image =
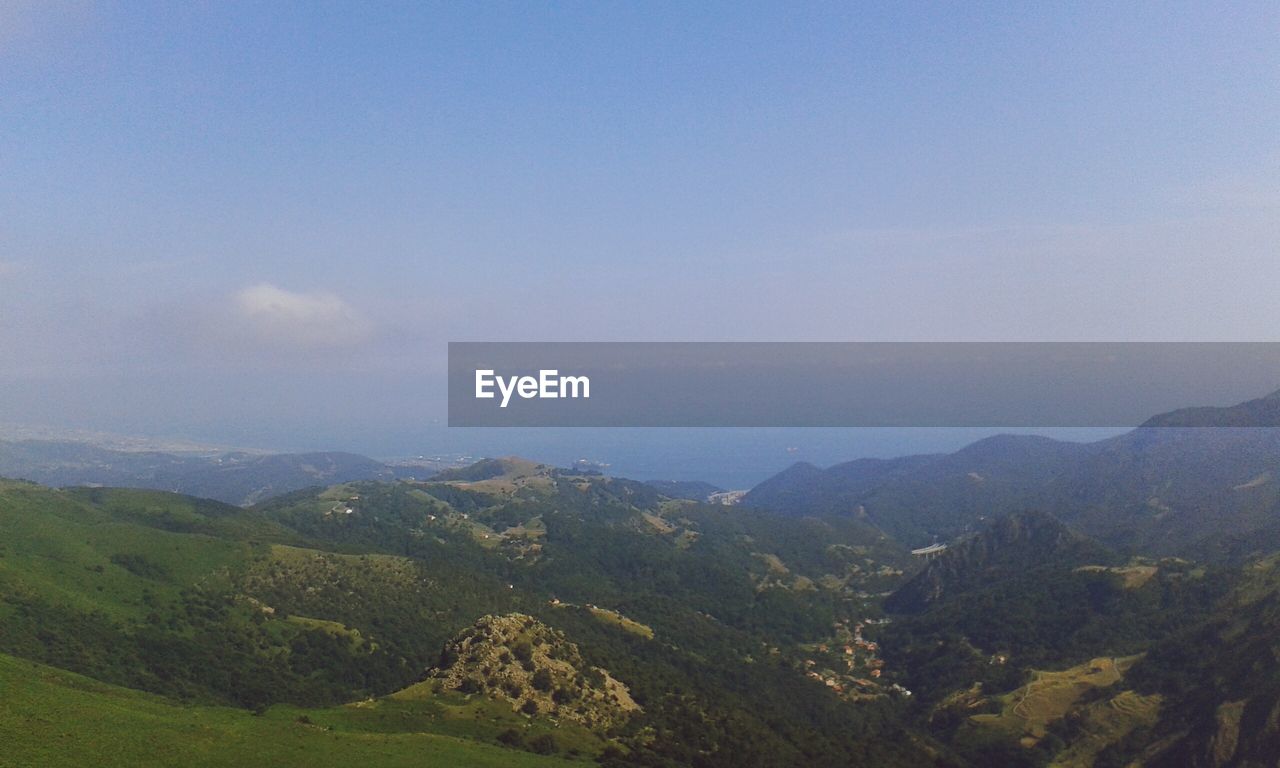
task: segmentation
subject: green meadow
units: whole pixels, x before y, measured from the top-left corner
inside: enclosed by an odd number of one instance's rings
[[[584,763],[499,747],[455,736],[418,730],[411,711],[397,706],[394,729],[386,717],[373,716],[377,710],[357,705],[316,710],[276,707],[258,715],[236,708],[182,705],[158,696],[100,683],[86,677],[0,654],[0,767],[69,765],[122,766],[295,766],[349,768],[356,766],[413,766],[420,768],[467,766],[570,766]]]

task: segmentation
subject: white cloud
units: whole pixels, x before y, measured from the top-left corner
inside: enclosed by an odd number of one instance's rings
[[[326,292],[304,293],[290,291],[265,283],[243,288],[233,296],[233,314],[239,328],[265,343],[315,348],[352,346],[367,339],[372,334],[372,323],[341,297]]]

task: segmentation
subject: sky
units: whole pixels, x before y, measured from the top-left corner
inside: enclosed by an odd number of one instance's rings
[[[1143,340],[1276,340],[1280,310],[1280,5],[1257,3],[189,3],[0,1],[0,421],[181,437],[278,448],[345,448],[389,456],[495,444],[499,439],[442,430],[445,347],[449,340]],[[574,437],[545,438],[570,452]]]

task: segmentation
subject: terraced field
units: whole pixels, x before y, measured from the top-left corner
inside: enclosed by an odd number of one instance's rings
[[[997,714],[979,714],[969,718],[977,725],[1001,729],[1017,737],[1024,746],[1034,746],[1046,735],[1049,724],[1062,718],[1092,689],[1109,687],[1120,681],[1124,673],[1137,661],[1138,657],[1128,657],[1120,659],[1100,658],[1060,671],[1035,671],[1031,682],[999,698],[1002,710]]]
[[[1087,768],[1093,765],[1098,754],[1109,745],[1115,743],[1139,727],[1148,727],[1154,725],[1158,717],[1163,698],[1158,695],[1143,696],[1132,691],[1123,691],[1112,698],[1087,705],[1081,713],[1081,736],[1070,743],[1068,747],[1056,756],[1049,768]]]

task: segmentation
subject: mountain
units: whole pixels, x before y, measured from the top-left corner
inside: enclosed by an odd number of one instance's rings
[[[906,476],[938,458],[932,454],[891,459],[861,459],[837,465],[823,470],[807,462],[800,462],[755,486],[742,500],[742,505],[769,508],[786,513],[819,514],[832,514],[855,509],[859,498],[879,485],[895,478]]]
[[[310,485],[242,506],[163,491],[0,482],[0,641],[0,736],[7,761],[24,766],[73,761],[99,745],[126,763],[145,762],[151,745],[209,765],[268,759],[274,764],[546,764],[588,760],[609,766],[780,768],[784,766],[1189,765],[1216,768],[1270,763],[1280,743],[1280,489],[1280,429],[1149,426],[1107,440],[1080,444],[1023,436],[993,436],[951,454],[859,461],[825,469],[799,464],[753,490],[746,505],[705,504],[700,487],[639,482],[512,457],[489,459],[424,478],[391,477],[351,456],[240,460],[227,476],[259,490],[294,471],[313,479],[369,470],[377,477]],[[153,481],[200,476],[177,456],[131,456]],[[90,451],[49,456],[70,471],[108,471]],[[914,558],[907,548],[936,538],[946,550]]]
[[[71,697],[92,710],[80,719],[133,730],[157,706],[210,708],[210,733],[233,729],[271,739],[276,721],[319,739],[289,736],[301,765],[309,749],[325,749],[324,728],[430,745],[416,734],[452,735],[486,755],[495,747],[634,765],[918,765],[932,762],[905,724],[888,716],[897,704],[886,685],[859,701],[804,676],[804,642],[830,636],[864,594],[901,574],[902,550],[857,521],[787,520],[765,513],[671,498],[644,484],[505,458],[437,481],[362,481],[292,492],[247,509],[164,492],[105,488],[52,489],[25,482],[0,482],[0,653],[149,694],[124,707],[111,705],[111,694]],[[9,734],[21,721],[0,716],[0,739],[24,745],[17,763],[40,763],[42,745]],[[243,749],[241,736],[228,736],[214,765]],[[334,748],[357,761],[359,739],[334,738]],[[368,759],[374,764],[396,764],[396,750]],[[60,681],[40,695],[63,696]]]
[[[466,466],[442,470],[432,476],[432,480],[449,481],[478,482],[533,468],[533,463],[516,457],[484,459]]]
[[[1091,564],[1113,563],[1117,558],[1113,553],[1070,529],[1049,515],[1037,512],[1025,512],[997,518],[981,531],[950,547],[926,564],[924,569],[890,595],[885,602],[885,609],[899,613],[919,613],[954,593],[962,593],[975,587],[1011,580],[1025,573],[1055,567],[1068,569]]]
[[[774,509],[785,514],[814,514],[822,516],[858,513],[902,541],[917,547],[940,536],[950,538],[970,531],[985,516],[1011,512],[1036,506],[1036,492],[1090,453],[1091,447],[1032,436],[1001,435],[983,439],[952,454],[910,456],[894,459],[862,459],[833,466],[824,470],[805,464],[795,466],[753,488],[743,499],[742,505]]]
[[[1083,444],[1029,436],[1002,435],[981,440],[952,454],[850,462],[823,469],[799,464],[752,489],[741,503],[790,515],[840,516],[854,514],[911,547],[959,537],[975,531],[985,519],[1029,509],[1050,509],[1059,520],[1109,546],[1153,555],[1219,552],[1222,556],[1245,557],[1250,553],[1248,533],[1280,530],[1280,430],[1263,426],[1234,426],[1240,423],[1268,424],[1267,410],[1280,402],[1273,396],[1229,409],[1211,409],[1232,415],[1221,420],[1232,425],[1213,428],[1146,426],[1109,439]],[[1150,419],[1149,424],[1182,423],[1185,417],[1172,415]]]
[[[164,490],[243,505],[302,488],[354,480],[393,479],[399,471],[372,459],[355,454],[336,452],[273,454],[239,452],[177,453],[113,450],[79,442],[26,440],[0,443],[0,477],[18,477],[53,486],[96,485]]]
[[[1140,586],[1131,586],[1126,615],[1145,612],[1139,598],[1157,594],[1193,597],[1176,608],[1164,602],[1158,611],[1176,615],[1176,622],[1163,622],[1147,608],[1144,639],[1127,647],[1135,654],[1117,657],[1119,644],[1081,664],[1034,671],[1009,691],[987,684],[954,693],[934,711],[935,734],[965,751],[1005,741],[1003,755],[1055,765],[1142,766],[1149,768],[1217,768],[1273,765],[1280,750],[1280,589],[1280,559],[1273,555],[1233,572],[1209,574],[1168,561],[1161,562]],[[1023,749],[1012,749],[1010,737],[1017,738]]]
[[[399,460],[383,462],[357,454],[340,452],[274,453],[210,449],[173,451],[109,448],[82,441],[25,439],[0,442],[0,477],[22,478],[54,487],[85,486],[128,487],[168,491],[245,506],[301,489],[353,481],[428,478],[444,481],[479,482],[509,473],[514,464],[537,464],[518,457],[485,459],[459,467],[444,459]],[[644,483],[669,498],[703,501],[725,489],[700,481],[651,481]],[[583,470],[579,474],[596,475],[600,473]]]
[[[1151,418],[1141,426],[1150,427],[1280,427],[1280,390],[1266,396],[1227,407],[1195,407],[1180,409]]]
[[[1152,639],[1175,630],[1204,611],[1208,600],[1200,588],[1202,582],[1185,579],[1190,566],[1177,562],[1127,561],[1044,513],[1028,512],[998,518],[935,558],[887,597],[882,605],[894,619],[880,634],[891,666],[904,671],[904,683],[926,701],[936,701],[956,690],[980,682],[989,690],[1002,690],[1022,682],[1021,671],[1033,666],[1077,664],[1107,653],[1119,656],[1142,652]]]
[[[1158,644],[1136,665],[1129,681],[1138,692],[1162,696],[1166,703],[1154,728],[1145,742],[1130,743],[1117,750],[1117,759],[1140,759],[1149,766],[1201,766],[1208,768],[1273,764],[1280,751],[1280,557],[1272,556],[1248,565],[1233,588],[1217,602],[1211,615],[1203,621],[1187,622],[1181,632]]]
[[[52,489],[25,482],[0,482],[0,680],[15,703],[0,713],[0,733],[15,764],[49,763],[104,743],[126,762],[144,761],[136,734],[150,722],[148,743],[179,749],[194,721],[216,737],[199,755],[209,765],[243,761],[255,738],[275,764],[408,764],[416,747],[435,751],[423,764],[548,764],[556,756],[617,766],[1070,765],[1244,765],[1259,761],[1276,747],[1272,714],[1280,703],[1280,570],[1275,559],[1214,563],[1119,554],[1051,514],[1033,511],[987,516],[937,557],[922,563],[860,513],[784,516],[762,508],[706,504],[665,495],[651,485],[507,457],[424,480],[362,480],[294,491],[246,508],[164,492],[105,488]],[[1072,444],[1010,438],[989,439],[950,456],[858,464],[849,475],[911,481],[924,499],[926,470],[945,484],[959,468],[976,466],[1010,489],[1048,470],[1053,484],[1135,474],[1125,462],[1173,462],[1194,473],[1183,430],[1152,429],[1089,451],[1112,451],[1106,463],[1075,462]],[[1181,496],[1219,484],[1221,467],[1211,465],[1173,485]],[[50,738],[73,724],[60,707],[73,707],[90,734]],[[1248,450],[1224,436],[1227,463],[1243,461]],[[1252,542],[1280,551],[1280,537]]]
[[[890,667],[904,670],[898,680],[914,692],[913,700],[931,735],[952,748],[956,758],[970,765],[1145,765],[1158,752],[1170,756],[1169,765],[1185,765],[1187,752],[1168,747],[1173,739],[1186,740],[1185,722],[1192,717],[1211,733],[1222,701],[1214,649],[1226,641],[1217,622],[1245,630],[1231,640],[1254,653],[1270,648],[1273,627],[1241,625],[1246,615],[1229,596],[1241,590],[1242,571],[1213,569],[1177,558],[1126,560],[1042,513],[1021,513],[991,521],[979,532],[950,547],[888,597],[884,605],[894,618],[876,634]],[[1189,697],[1209,699],[1196,710]],[[1236,667],[1257,669],[1257,662],[1242,662]],[[1280,680],[1269,670],[1263,680]]]

